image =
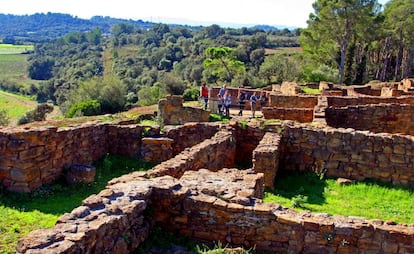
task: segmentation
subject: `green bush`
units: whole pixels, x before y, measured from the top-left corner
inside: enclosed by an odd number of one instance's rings
[[[77,116],[82,116],[80,115],[87,116],[97,115],[101,114],[101,105],[99,101],[97,100],[87,100],[75,104],[69,109],[65,116],[68,118],[71,118]]]
[[[198,100],[199,94],[200,94],[199,89],[200,88],[194,87],[193,88],[189,88],[185,89],[184,93],[183,94],[183,99],[186,101],[194,101]]]
[[[0,109],[0,126],[7,126],[9,123],[9,116],[6,110],[4,109]]]

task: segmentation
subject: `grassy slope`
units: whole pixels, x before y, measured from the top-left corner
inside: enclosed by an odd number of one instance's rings
[[[22,96],[9,93],[2,91],[0,91],[0,107],[1,109],[5,109],[7,111],[10,118],[10,126],[15,126],[17,122],[18,119],[24,115],[28,111],[32,110],[36,107],[37,103],[37,102],[32,100],[29,98]]]
[[[347,216],[360,216],[369,219],[379,219],[411,224],[414,223],[414,188],[404,188],[387,184],[368,182],[362,182],[349,185],[340,185],[333,179],[320,179],[317,175],[309,174],[293,174],[287,175],[281,175],[276,179],[275,190],[266,192],[264,202],[275,202],[288,207],[293,207],[294,201],[301,206],[296,209],[303,210],[309,210],[313,212],[324,212],[332,215],[337,214]],[[299,195],[307,197],[307,201],[300,198]]]
[[[32,80],[27,76],[28,62],[27,60],[29,56],[28,54],[20,54],[29,50],[33,50],[33,45],[18,45],[0,44],[0,80],[5,80],[11,82],[22,83],[27,85],[30,84],[35,84],[39,82]]]

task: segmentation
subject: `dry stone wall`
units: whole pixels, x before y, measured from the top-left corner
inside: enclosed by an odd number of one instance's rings
[[[204,140],[212,137],[218,131],[220,127],[220,123],[185,123],[184,125],[174,126],[165,126],[163,131],[165,136],[175,141],[172,144],[173,151],[173,155],[176,155],[183,151],[186,148],[191,147],[199,143]]]
[[[307,122],[312,122],[314,117],[314,109],[312,108],[289,108],[267,107],[263,107],[262,110],[263,117],[266,119],[272,119],[291,120],[304,123]]]
[[[89,123],[80,126],[59,128],[55,127],[50,127],[2,129],[0,133],[0,182],[8,191],[23,192],[29,192],[45,184],[51,183],[61,176],[64,170],[75,164],[81,164],[89,165],[107,154],[116,154],[139,158],[153,162],[161,162],[171,158],[187,148],[191,147],[205,139],[213,136],[220,128],[220,124],[204,123],[189,123],[182,126],[165,126],[165,133],[161,135],[159,127],[135,125],[122,125],[103,123]]]
[[[316,106],[318,101],[317,96],[307,95],[287,95],[273,94],[269,94],[269,107],[288,108],[307,108],[312,109]]]
[[[215,171],[225,167],[230,167],[234,165],[236,148],[236,139],[232,132],[228,130],[220,130],[210,139],[205,140],[199,144],[185,150],[174,158],[174,160],[165,161],[155,167],[147,172],[145,176],[152,177],[157,177],[165,175],[169,175],[178,178],[182,176],[186,171],[197,170],[201,168],[206,168],[210,170]]]
[[[414,97],[410,96],[400,97],[382,97],[374,96],[352,97],[330,96],[327,97],[328,101],[328,106],[331,107],[345,107],[355,105],[359,105],[384,104],[405,104],[414,105]]]
[[[280,135],[276,133],[271,132],[267,132],[263,137],[263,138],[253,152],[252,158],[253,168],[254,172],[263,173],[265,177],[264,183],[266,188],[273,189],[274,187],[274,181],[276,177],[279,166],[280,155],[279,151],[280,143]]]
[[[359,180],[372,179],[389,182],[396,184],[414,184],[414,137],[405,135],[395,135],[382,133],[378,134],[371,133],[367,131],[357,131],[353,129],[342,129],[328,128],[320,129],[296,125],[285,125],[282,139],[280,168],[287,170],[313,171],[326,172],[328,176],[342,177]]]
[[[94,123],[73,127],[58,128],[54,127],[45,127],[29,129],[22,129],[18,128],[10,129],[3,129],[0,133],[0,182],[8,191],[28,192],[41,186],[52,182],[62,175],[62,171],[74,164],[90,164],[108,153],[111,153],[130,156],[136,155],[139,151],[141,139],[141,126],[133,125],[128,126],[99,123]]]
[[[152,227],[157,225],[168,231],[202,241],[218,241],[231,246],[242,246],[268,252],[277,253],[412,253],[414,249],[414,228],[402,225],[388,225],[379,220],[367,220],[355,217],[329,216],[325,214],[314,214],[287,209],[275,204],[263,204],[260,199],[263,195],[263,174],[249,170],[241,171],[237,169],[222,169],[215,173],[202,168],[198,171],[188,171],[179,179],[168,176],[164,176],[148,179],[143,172],[126,175],[111,181],[105,190],[84,200],[82,206],[61,217],[54,228],[34,231],[18,242],[17,253],[131,253],[147,238]]]
[[[158,104],[158,110],[160,119],[164,125],[176,125],[183,124],[189,122],[209,122],[210,112],[202,109],[190,107],[183,107],[183,97],[176,95],[170,95],[165,98],[161,99]]]
[[[351,106],[339,108],[327,108],[325,112],[326,121],[329,126],[335,127],[352,128],[358,130],[368,130],[377,133],[383,132],[388,133],[402,133],[412,135],[414,135],[414,105],[402,104],[379,104],[375,105],[367,105]]]

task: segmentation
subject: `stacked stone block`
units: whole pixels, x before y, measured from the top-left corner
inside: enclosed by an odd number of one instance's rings
[[[326,109],[326,120],[328,125],[333,127],[352,128],[358,130],[368,130],[377,133],[403,133],[405,134],[414,135],[414,105],[402,104],[379,104],[375,105],[366,105],[350,106],[339,108],[330,108]]]
[[[263,173],[265,177],[264,183],[266,188],[273,189],[274,187],[274,181],[276,177],[279,167],[279,160],[280,155],[279,151],[280,143],[280,135],[276,133],[269,132],[264,135],[263,139],[262,139],[259,144],[253,152],[253,160],[252,158],[253,166],[253,170],[256,172]]]
[[[263,195],[263,173],[256,174],[252,171],[242,171],[235,169],[225,169],[215,172],[203,170],[186,172],[179,180],[169,176],[165,176],[149,179],[142,173],[135,173],[112,180],[105,190],[84,200],[82,206],[61,217],[54,228],[34,231],[18,242],[17,253],[132,253],[148,236],[153,225],[157,225],[171,232],[201,241],[218,242],[231,246],[242,246],[260,251],[278,253],[412,253],[414,249],[414,227],[397,224],[386,224],[379,220],[367,220],[355,217],[331,216],[324,214],[314,214],[307,212],[299,212],[284,208],[276,204],[263,204],[260,199]]]
[[[65,127],[61,128],[53,127],[43,127],[30,129],[22,129],[18,128],[10,129],[3,129],[0,133],[0,181],[5,188],[10,191],[23,192],[29,192],[45,184],[51,183],[61,176],[64,169],[68,169],[72,164],[84,164],[89,165],[109,153],[131,156],[138,155],[141,144],[141,126],[133,125],[128,126],[99,123],[89,124],[72,127]]]

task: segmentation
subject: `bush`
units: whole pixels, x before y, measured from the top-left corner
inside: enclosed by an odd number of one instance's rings
[[[4,109],[0,109],[0,126],[7,126],[9,123],[9,116],[6,110]]]
[[[190,88],[186,89],[185,90],[183,94],[183,99],[186,101],[194,101],[198,100],[198,98],[200,93],[199,88],[195,87],[194,88]]]
[[[65,116],[65,117],[70,118],[81,115],[88,116],[98,115],[101,114],[101,105],[99,101],[95,100],[86,100],[88,101],[83,101],[75,104],[69,109]]]
[[[54,109],[53,104],[43,103],[42,104],[38,104],[38,106],[33,110],[28,112],[18,120],[18,125],[26,124],[29,123],[37,121],[45,121],[46,119],[46,115],[47,113],[51,113]]]

